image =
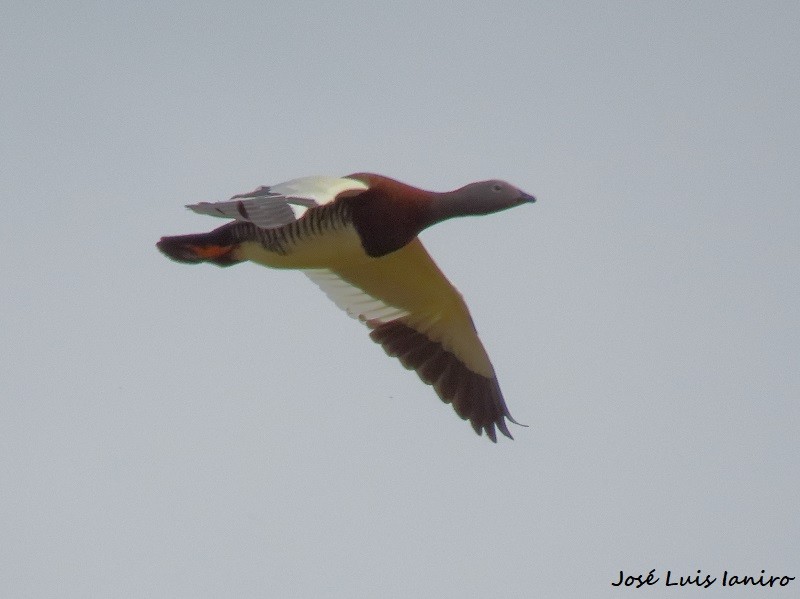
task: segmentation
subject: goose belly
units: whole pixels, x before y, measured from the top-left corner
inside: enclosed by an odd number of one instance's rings
[[[272,248],[259,241],[243,241],[237,252],[237,259],[251,261],[271,268],[302,269],[334,268],[341,264],[351,264],[367,258],[358,234],[351,224],[321,232],[288,238],[279,249]]]

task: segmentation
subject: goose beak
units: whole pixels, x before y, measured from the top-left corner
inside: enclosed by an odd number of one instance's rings
[[[536,202],[536,198],[532,195],[528,194],[524,192],[520,192],[520,197],[519,199],[521,203],[532,203]]]

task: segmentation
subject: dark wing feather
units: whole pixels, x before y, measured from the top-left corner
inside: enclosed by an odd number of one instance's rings
[[[382,345],[388,355],[399,358],[404,367],[417,371],[423,382],[432,385],[443,402],[452,404],[455,411],[463,420],[469,420],[478,435],[485,431],[489,439],[496,442],[495,426],[507,437],[513,438],[508,429],[505,419],[516,423],[510,415],[495,377],[488,378],[470,370],[452,353],[446,350],[437,342],[399,320],[386,323],[368,323],[372,329],[370,336],[374,341]]]

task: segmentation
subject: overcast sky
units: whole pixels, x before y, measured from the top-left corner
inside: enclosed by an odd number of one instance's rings
[[[0,11],[0,250],[0,597],[440,597],[797,597],[800,579],[781,589],[722,588],[721,574],[800,576],[800,241],[800,40],[797,2],[245,2],[3,2]],[[173,264],[153,246],[161,235],[206,231],[220,224],[183,208],[308,174],[344,175],[372,170],[427,189],[446,190],[480,179],[502,178],[537,196],[539,203],[486,217],[448,221],[422,233],[424,244],[467,300],[514,417],[529,426],[494,445],[473,431],[300,274],[246,264],[227,269]],[[719,578],[708,590],[665,587],[665,575],[697,575]],[[646,590],[617,590],[611,582],[654,569],[660,581]]]

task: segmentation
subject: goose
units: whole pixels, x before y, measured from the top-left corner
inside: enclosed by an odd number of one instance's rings
[[[476,433],[497,442],[495,427],[506,437],[513,439],[505,420],[521,426],[510,414],[490,360],[480,340],[465,301],[434,262],[417,236],[429,226],[457,216],[485,215],[535,201],[535,197],[502,180],[478,181],[445,193],[420,189],[378,174],[358,173],[342,177],[311,176],[259,188],[221,202],[200,202],[186,207],[199,214],[223,218],[231,221],[207,233],[161,237],[156,248],[174,261],[192,264],[206,262],[225,267],[248,261],[273,268],[302,270],[335,304],[370,328],[369,337],[434,389],[443,402],[452,404],[457,416],[469,421]]]

